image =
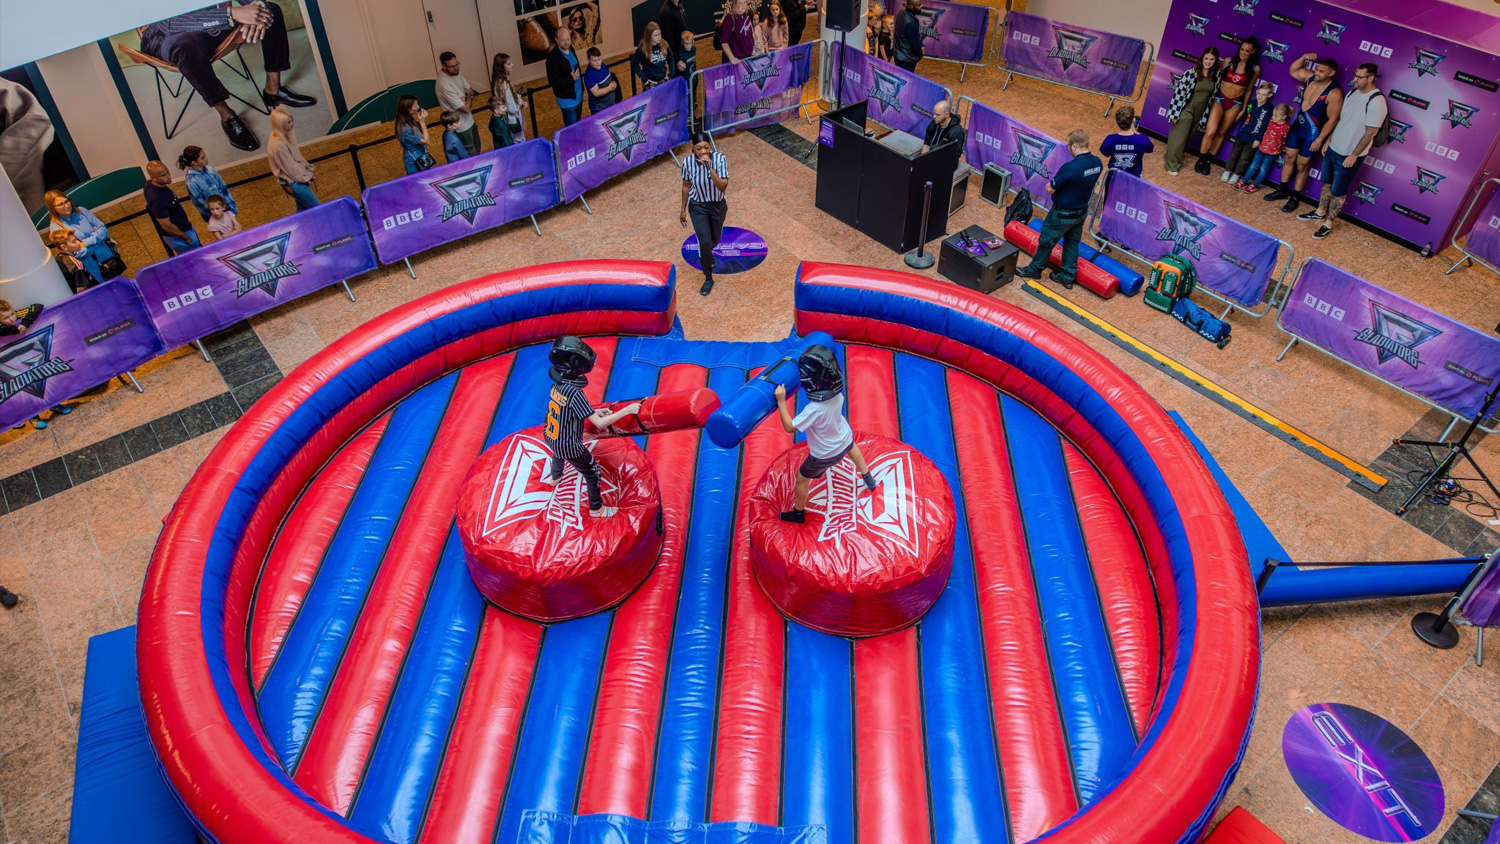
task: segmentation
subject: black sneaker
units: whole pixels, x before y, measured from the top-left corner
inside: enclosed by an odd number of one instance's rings
[[[1298,197],[1291,195],[1281,209],[1284,213],[1292,213],[1296,210],[1300,203]]]
[[[1014,276],[1019,278],[1028,279],[1041,279],[1041,270],[1030,271],[1026,266],[1017,268],[1014,272]]]
[[[1316,220],[1320,221],[1326,219],[1326,215],[1322,214],[1315,209],[1314,210],[1297,215],[1297,219],[1307,221],[1312,221]]]
[[[1195,164],[1195,171],[1200,174],[1205,175],[1210,175],[1212,171],[1210,162],[1207,157],[1200,156]]]
[[[1279,187],[1262,197],[1264,201],[1282,201],[1292,196],[1291,192],[1283,188]]]
[[[234,115],[221,123],[222,128],[230,143],[238,149],[249,151],[257,150],[260,146],[260,142],[238,115]]]
[[[1331,232],[1331,228],[1326,224],[1319,227],[1313,234],[1313,238],[1321,240],[1327,237]]]
[[[1076,282],[1076,279],[1062,277],[1058,272],[1053,272],[1051,275],[1051,280],[1060,284],[1066,289],[1072,290]]]
[[[262,99],[266,106],[273,108],[278,105],[286,105],[290,107],[307,107],[316,105],[317,100],[312,97],[300,94],[283,86],[274,94],[262,92]]]
[[[0,586],[0,605],[6,609],[10,609],[16,606],[19,599],[17,595]]]
[[[704,281],[699,289],[700,295],[707,296],[712,292],[715,282],[714,278],[711,276],[706,276]]]
[[[801,524],[805,522],[805,510],[794,509],[782,512],[779,515],[780,520],[788,522]]]

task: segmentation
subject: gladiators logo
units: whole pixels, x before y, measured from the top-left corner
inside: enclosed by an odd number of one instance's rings
[[[1445,55],[1418,48],[1416,52],[1416,60],[1410,63],[1407,67],[1417,70],[1419,78],[1425,75],[1438,75],[1437,65],[1444,59]]]
[[[461,173],[448,178],[430,183],[432,188],[442,196],[445,202],[440,215],[440,222],[445,222],[456,216],[462,216],[472,225],[479,208],[496,206],[496,198],[485,190],[492,166],[487,166]]]
[[[1277,41],[1273,39],[1267,39],[1262,54],[1265,59],[1270,61],[1285,62],[1285,54],[1290,45],[1286,43]]]
[[[1411,128],[1412,124],[1390,118],[1389,121],[1389,139],[1391,142],[1406,143],[1405,134]]]
[[[1054,26],[1056,45],[1048,51],[1048,57],[1060,60],[1065,71],[1074,66],[1085,68],[1089,67],[1087,52],[1099,37]]]
[[[274,299],[277,294],[279,279],[301,274],[297,265],[285,259],[291,233],[287,232],[217,259],[239,276],[236,285],[236,297],[242,297],[252,290],[261,289]]]
[[[753,84],[760,90],[764,90],[766,82],[773,77],[779,76],[781,71],[772,54],[768,53],[747,57],[740,63],[744,70],[744,75],[740,83],[742,87],[748,87]]]
[[[648,138],[641,128],[647,106],[643,105],[626,112],[613,120],[605,121],[604,125],[612,140],[607,151],[607,159],[622,155],[629,162],[633,148],[648,143]]]
[[[1186,30],[1195,35],[1205,35],[1205,29],[1210,21],[1210,17],[1194,14],[1189,14],[1189,20],[1185,26]]]
[[[1253,17],[1257,5],[1260,0],[1237,0],[1233,9],[1235,12],[1247,17]]]
[[[1051,172],[1047,165],[1046,160],[1056,145],[1052,142],[1013,127],[1017,150],[1010,155],[1009,163],[1019,165],[1029,176],[1051,178]]]
[[[1409,183],[1419,188],[1419,193],[1437,193],[1439,185],[1447,176],[1417,166],[1417,177]]]
[[[899,101],[900,94],[906,84],[906,80],[900,77],[877,68],[872,68],[874,76],[874,83],[867,92],[867,97],[880,103],[884,108],[900,112],[902,107]]]
[[[586,485],[582,475],[570,464],[565,461],[562,478],[554,487],[541,482],[544,474],[550,473],[551,452],[541,438],[528,434],[519,434],[512,440],[492,490],[480,534],[481,538],[487,538],[508,525],[541,513],[545,519],[559,525],[562,531],[583,528],[583,510],[587,505]],[[607,472],[600,471],[601,493],[607,497],[620,491]],[[587,441],[584,446],[592,451],[598,441]]]
[[[1166,201],[1167,225],[1158,231],[1156,239],[1172,243],[1171,253],[1186,253],[1196,259],[1202,259],[1202,249],[1200,240],[1215,228],[1216,224],[1194,214],[1185,207]]]
[[[1355,191],[1354,196],[1361,204],[1366,205],[1374,203],[1379,195],[1384,189],[1361,181],[1355,184]]]
[[[1377,351],[1377,364],[1383,364],[1395,357],[1415,369],[1421,365],[1420,355],[1415,347],[1442,334],[1441,330],[1401,313],[1392,310],[1372,301],[1371,306],[1371,326],[1360,330],[1355,336],[1354,340],[1374,346]]]
[[[861,495],[865,488],[851,459],[845,458],[810,487],[808,509],[823,514],[824,518],[818,537],[818,542],[831,541],[840,551],[843,537],[863,526],[884,533],[913,555],[920,555],[920,537],[916,529],[915,516],[910,502],[915,500],[917,494],[910,489],[913,477],[910,451],[899,451],[885,456],[870,465],[869,469],[879,485],[874,493]]]
[[[1340,43],[1341,36],[1347,27],[1346,25],[1337,23],[1324,19],[1321,22],[1321,29],[1317,36],[1320,39],[1324,41],[1325,45],[1331,45]]]
[[[743,105],[737,106],[734,111],[734,115],[744,115],[748,117],[754,117],[759,113],[774,110],[777,106],[778,95],[764,97]]]
[[[69,361],[52,357],[51,352],[54,326],[49,325],[44,328],[29,332],[20,340],[0,349],[0,403],[22,392],[28,393],[44,401],[47,380],[54,376],[73,371]]]
[[[1449,111],[1442,115],[1442,119],[1450,122],[1450,128],[1456,128],[1460,126],[1467,128],[1471,128],[1470,118],[1481,109],[1477,107],[1449,99]]]
[[[929,39],[936,40],[941,37],[937,29],[937,23],[947,10],[929,8],[917,13],[920,36],[924,41]]]

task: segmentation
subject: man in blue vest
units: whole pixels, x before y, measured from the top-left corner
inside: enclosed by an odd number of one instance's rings
[[[1061,264],[1051,277],[1070,290],[1076,280],[1079,246],[1091,196],[1102,171],[1103,163],[1090,149],[1090,140],[1086,130],[1076,129],[1066,136],[1070,151],[1074,157],[1060,168],[1046,187],[1047,193],[1052,196],[1052,206],[1043,223],[1038,247],[1030,263],[1014,272],[1020,278],[1039,279],[1055,245],[1061,240],[1064,245]]]

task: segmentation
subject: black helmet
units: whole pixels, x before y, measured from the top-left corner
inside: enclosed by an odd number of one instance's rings
[[[801,355],[798,361],[798,369],[801,386],[808,398],[814,401],[823,401],[831,398],[843,390],[844,381],[835,352],[826,346],[818,344],[808,347]]]
[[[590,372],[595,364],[597,356],[593,349],[576,336],[568,335],[557,338],[549,353],[549,360],[552,365],[550,373],[554,381],[575,380]]]

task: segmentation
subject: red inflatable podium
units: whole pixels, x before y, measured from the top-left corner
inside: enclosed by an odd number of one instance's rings
[[[646,453],[629,438],[602,438],[587,443],[599,465],[604,502],[619,509],[608,519],[589,516],[585,479],[568,463],[556,486],[543,483],[551,457],[539,426],[512,434],[484,452],[474,464],[461,487],[456,521],[472,579],[487,600],[510,612],[539,621],[560,621],[589,615],[619,604],[651,573],[664,541],[658,480]]]
[[[950,575],[955,537],[955,508],[947,481],[932,462],[906,444],[883,437],[856,433],[856,441],[879,485],[873,493],[865,488],[851,459],[847,457],[810,485],[806,523],[781,522],[778,514],[792,505],[796,473],[809,451],[804,442],[778,456],[758,484],[749,506],[753,570],[763,591],[786,616],[809,627],[841,636],[868,637],[896,631],[920,619],[939,597]]]

